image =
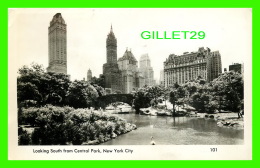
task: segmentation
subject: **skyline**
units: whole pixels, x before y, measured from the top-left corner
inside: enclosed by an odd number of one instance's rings
[[[222,71],[233,63],[245,63],[246,58],[251,55],[251,30],[252,16],[251,9],[202,9],[198,8],[194,9],[132,9],[110,9],[105,8],[103,9],[9,9],[9,54],[12,54],[17,60],[17,70],[24,65],[29,65],[33,62],[41,64],[47,69],[48,63],[48,32],[49,22],[56,13],[61,13],[67,25],[67,46],[68,74],[71,75],[71,80],[87,78],[87,70],[91,69],[92,75],[98,77],[102,72],[102,67],[106,60],[106,48],[105,43],[107,35],[110,31],[111,22],[113,26],[113,30],[118,42],[118,46],[117,59],[123,56],[126,48],[131,49],[135,57],[138,61],[138,68],[141,55],[148,53],[151,60],[151,65],[154,70],[154,75],[157,82],[160,77],[160,72],[163,68],[163,63],[170,54],[180,55],[184,52],[188,52],[197,51],[199,47],[208,47],[213,51],[220,51],[222,62]],[[150,40],[142,39],[140,35],[144,31],[204,31],[206,34],[206,38],[202,40],[171,40]],[[171,20],[175,20],[172,24]]]

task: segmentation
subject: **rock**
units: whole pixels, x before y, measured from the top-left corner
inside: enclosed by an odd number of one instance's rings
[[[83,143],[83,145],[95,145],[99,144],[99,141],[98,140],[94,140],[92,141],[88,141],[87,143]]]
[[[231,123],[230,126],[238,125],[238,123]]]
[[[229,126],[231,123],[229,121],[225,121],[221,123],[225,126]]]
[[[119,135],[122,133],[118,130],[114,132],[118,135]]]
[[[138,129],[136,128],[138,127],[134,124],[132,124],[132,130]]]
[[[219,126],[223,126],[223,124],[220,120],[220,122],[217,122],[218,127]]]
[[[113,131],[111,138],[113,138],[113,139],[117,137],[117,133],[116,135]]]
[[[105,142],[110,140],[112,138],[106,137],[104,138]]]
[[[104,137],[105,136],[100,136],[98,139],[100,143],[101,143],[105,142]]]
[[[214,119],[214,115],[211,115],[208,117]]]

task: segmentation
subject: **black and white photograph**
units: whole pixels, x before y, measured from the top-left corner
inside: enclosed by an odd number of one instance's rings
[[[252,70],[252,9],[248,8],[16,8],[8,8],[8,86],[9,92],[8,117],[9,159],[73,159],[113,159],[144,159],[177,160],[188,159],[233,159],[251,159],[252,113]]]

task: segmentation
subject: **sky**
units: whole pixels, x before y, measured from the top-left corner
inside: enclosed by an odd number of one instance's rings
[[[157,81],[160,77],[160,70],[163,70],[163,63],[170,54],[182,55],[185,52],[197,51],[199,47],[208,47],[213,51],[220,51],[222,62],[222,69],[226,68],[233,63],[244,63],[247,68],[247,60],[251,60],[252,54],[252,9],[246,8],[142,8],[79,8],[75,9],[63,8],[25,8],[9,9],[8,28],[8,46],[9,62],[13,62],[16,71],[24,65],[30,65],[32,62],[42,64],[46,69],[48,66],[48,28],[51,20],[56,13],[61,13],[67,25],[67,71],[72,80],[77,79],[82,79],[87,77],[87,70],[91,69],[93,77],[103,73],[103,64],[106,63],[106,39],[112,23],[114,33],[117,39],[117,58],[122,57],[126,49],[130,49],[138,61],[138,66],[141,55],[148,53],[151,60],[151,65],[154,70],[154,76]],[[159,33],[177,31],[204,31],[207,36],[203,39],[142,39],[140,34],[144,31],[158,31]]]

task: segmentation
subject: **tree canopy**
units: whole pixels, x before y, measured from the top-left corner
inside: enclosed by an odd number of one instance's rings
[[[84,81],[80,81],[76,80],[72,82],[68,75],[61,73],[45,72],[43,65],[33,64],[30,67],[26,66],[21,67],[18,72],[17,83],[17,92],[18,102],[19,106],[30,106],[30,102],[34,102],[34,106],[42,106],[48,104],[56,105],[60,106],[69,105],[76,108],[83,107],[88,107],[95,106],[96,101],[97,97],[104,95],[105,93],[103,88],[97,84],[91,83]]]

